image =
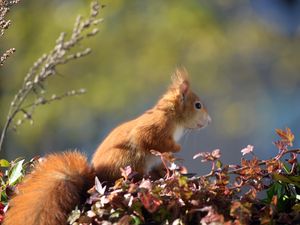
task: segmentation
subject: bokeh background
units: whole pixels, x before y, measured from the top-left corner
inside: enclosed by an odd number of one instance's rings
[[[206,168],[197,160],[192,160],[192,156],[201,151],[210,151],[217,148],[221,148],[223,161],[227,163],[238,163],[241,157],[240,150],[250,144],[254,145],[254,150],[259,157],[266,158],[278,153],[272,142],[276,140],[275,128],[290,127],[298,139],[300,131],[300,2],[296,0],[225,0],[206,1],[202,0],[174,0],[170,1],[152,0],[121,0],[103,1],[106,6],[101,12],[104,22],[99,25],[100,34],[81,44],[93,48],[92,54],[86,57],[59,67],[59,76],[54,77],[45,87],[49,92],[59,94],[71,89],[85,88],[89,92],[85,95],[66,99],[38,108],[34,116],[34,125],[26,124],[19,128],[17,132],[10,131],[5,143],[5,149],[0,155],[11,160],[20,156],[28,158],[54,151],[62,151],[68,149],[78,149],[90,156],[107,133],[118,124],[142,113],[153,105],[169,84],[171,74],[177,66],[185,66],[189,72],[193,87],[201,97],[207,106],[213,120],[209,127],[186,136],[180,141],[184,149],[179,155],[191,172],[204,173]],[[0,42],[1,51],[12,46],[18,50],[0,70],[0,128],[4,123],[10,102],[22,83],[23,78],[34,61],[54,46],[56,39],[63,30],[70,33],[77,14],[88,14],[90,1],[81,0],[22,0],[9,14],[12,25]]]

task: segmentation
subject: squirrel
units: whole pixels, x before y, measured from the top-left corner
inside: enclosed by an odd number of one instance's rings
[[[154,150],[163,153],[175,153],[181,150],[181,146],[177,143],[187,129],[198,129],[206,126],[212,121],[204,105],[198,96],[191,90],[190,83],[186,69],[177,69],[172,78],[172,83],[166,92],[158,101],[154,107],[135,119],[124,123],[115,128],[104,140],[97,149],[93,156],[91,165],[89,165],[87,158],[81,153],[77,151],[69,151],[61,153],[52,153],[34,167],[33,171],[26,176],[18,188],[18,194],[12,198],[9,204],[9,208],[5,216],[4,225],[65,225],[69,214],[78,204],[83,203],[87,196],[87,190],[93,186],[95,176],[97,176],[101,182],[108,181],[112,182],[121,177],[120,169],[130,165],[133,170],[142,175],[150,174],[151,171],[160,166],[161,162],[158,157],[153,155],[150,150]]]

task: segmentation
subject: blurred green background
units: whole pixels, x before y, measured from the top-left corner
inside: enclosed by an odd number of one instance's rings
[[[5,143],[5,151],[1,152],[1,157],[12,159],[22,155],[29,158],[38,154],[43,155],[48,152],[70,149],[79,149],[90,156],[107,133],[118,124],[142,113],[153,105],[169,84],[171,74],[177,66],[185,66],[190,74],[193,88],[201,97],[207,106],[213,120],[212,124],[207,128],[184,137],[181,142],[184,148],[179,157],[184,158],[185,163],[192,172],[201,172],[202,165],[198,161],[192,160],[192,156],[200,151],[209,151],[219,147],[222,151],[224,162],[237,163],[241,157],[240,150],[249,144],[253,144],[258,155],[264,158],[274,155],[277,151],[271,143],[277,139],[274,129],[290,127],[299,139],[300,107],[299,101],[300,93],[300,7],[299,1],[276,0],[272,1],[218,0],[213,1],[195,0],[174,0],[170,1],[152,0],[116,0],[100,2],[107,6],[100,12],[105,21],[99,25],[100,33],[91,39],[84,41],[81,45],[93,48],[93,54],[58,68],[59,75],[48,82],[46,88],[49,92],[59,94],[71,89],[86,88],[87,94],[62,100],[49,105],[39,107],[34,116],[34,124],[20,127],[17,132],[10,131]],[[89,10],[89,1],[77,0],[22,0],[8,15],[13,24],[1,40],[1,51],[10,47],[16,47],[17,51],[0,70],[0,128],[4,124],[9,104],[22,82],[23,78],[34,61],[54,46],[56,39],[63,30],[70,33],[77,14],[86,15]]]

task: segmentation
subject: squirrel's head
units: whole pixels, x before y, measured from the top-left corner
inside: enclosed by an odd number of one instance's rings
[[[187,71],[183,68],[181,68],[176,70],[176,71],[172,76],[172,83],[169,90],[165,96],[169,95],[169,99],[173,104],[176,120],[180,125],[187,129],[197,129],[206,127],[211,121],[211,117],[209,115],[205,106],[198,96],[191,90],[190,84]]]

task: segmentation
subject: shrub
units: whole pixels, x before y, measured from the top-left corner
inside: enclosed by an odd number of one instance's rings
[[[250,159],[241,158],[241,165],[223,165],[220,159],[222,153],[218,149],[211,152],[198,153],[194,158],[200,157],[202,162],[209,161],[212,165],[211,171],[208,175],[189,177],[185,168],[179,167],[164,154],[159,155],[167,166],[167,176],[163,179],[153,181],[146,177],[138,183],[134,181],[135,172],[129,167],[122,170],[123,178],[116,181],[113,187],[107,187],[96,178],[94,187],[89,191],[90,196],[81,210],[77,209],[73,211],[69,218],[69,224],[182,224],[300,224],[300,196],[300,167],[297,160],[300,149],[291,149],[294,136],[289,128],[285,130],[275,130],[281,139],[274,143],[279,150],[277,155],[267,160],[261,160],[254,153],[252,145],[242,150],[243,155],[251,155]],[[266,192],[266,198],[259,198],[257,194],[261,192]]]

